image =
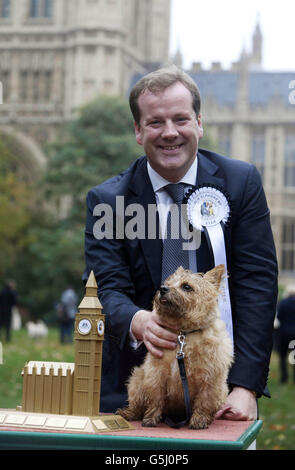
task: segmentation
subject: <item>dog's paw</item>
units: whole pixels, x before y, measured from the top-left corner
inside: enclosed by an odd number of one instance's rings
[[[129,408],[120,408],[116,410],[115,414],[118,415],[122,416],[125,419],[129,421],[131,420],[135,420],[136,418],[134,414],[133,414]]]
[[[207,418],[208,417],[196,416],[192,416],[192,417],[189,424],[189,428],[192,429],[207,429],[212,420]]]
[[[190,423],[189,426],[190,429],[198,430],[203,429],[207,429],[208,427],[208,425],[206,424],[202,424],[196,423],[198,424]]]
[[[155,423],[151,420],[143,420],[142,422],[142,426],[145,427],[156,427],[157,425],[157,423]]]
[[[119,415],[123,417],[124,417],[123,415],[125,414],[126,410],[127,409],[120,408],[115,411],[115,415]]]
[[[156,427],[160,422],[161,418],[147,417],[142,419],[142,426],[145,427]]]

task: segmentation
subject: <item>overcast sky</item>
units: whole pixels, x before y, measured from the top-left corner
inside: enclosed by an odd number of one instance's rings
[[[179,45],[184,59],[183,68],[189,68],[192,62],[202,62],[205,68],[209,68],[212,62],[220,61],[225,68],[238,59],[243,46],[249,51],[253,31],[259,16],[263,39],[263,68],[267,70],[281,70],[295,71],[295,0],[172,0],[170,53],[174,53]]]

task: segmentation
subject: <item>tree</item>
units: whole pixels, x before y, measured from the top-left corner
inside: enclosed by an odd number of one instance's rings
[[[0,257],[1,261],[0,268],[0,275],[2,283],[6,277],[14,276],[11,268],[16,267],[18,258],[24,247],[30,243],[30,238],[26,235],[26,231],[30,223],[30,215],[32,196],[32,190],[28,182],[17,177],[13,167],[14,165],[13,158],[14,154],[12,150],[3,135],[0,139]]]
[[[79,296],[83,296],[82,274],[84,270],[84,230],[86,210],[85,198],[89,189],[124,170],[144,151],[136,144],[131,115],[126,101],[120,98],[101,96],[92,103],[82,108],[75,119],[61,127],[59,135],[55,143],[46,149],[48,156],[48,167],[43,177],[32,182],[19,169],[23,160],[18,151],[6,142],[0,142],[0,274],[15,278],[21,304],[27,308],[35,318],[53,315],[55,303],[59,300],[62,290],[70,284],[74,287]]]
[[[58,141],[49,148],[49,164],[45,182],[46,186],[46,193],[50,199],[56,203],[59,209],[67,195],[68,209],[67,219],[81,223],[85,218],[85,199],[87,192],[90,188],[115,175],[129,166],[131,162],[137,158],[141,151],[135,140],[131,116],[129,109],[125,100],[117,97],[109,97],[101,96],[97,100],[81,109],[80,115],[63,129]]]
[[[28,232],[31,242],[22,253],[22,262],[17,274],[22,291],[22,300],[36,318],[52,312],[62,290],[70,284],[82,295],[83,289],[81,277],[84,270],[84,231],[86,208],[85,199],[89,189],[126,168],[141,153],[135,141],[131,117],[126,101],[115,97],[99,97],[96,101],[82,108],[77,118],[63,126],[56,142],[48,148],[48,166],[47,171],[39,185],[41,187],[44,201],[39,204],[32,216],[31,226]]]

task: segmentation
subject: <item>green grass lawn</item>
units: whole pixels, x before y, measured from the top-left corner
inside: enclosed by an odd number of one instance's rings
[[[3,343],[3,363],[0,367],[0,408],[10,408],[12,409],[21,404],[22,388],[22,383],[21,370],[25,363],[30,360],[70,362],[74,362],[74,349],[73,344],[62,345],[59,341],[59,334],[57,329],[50,329],[48,338],[43,339],[33,340],[28,338],[25,330],[14,332],[11,343],[7,344]],[[295,386],[291,381],[287,384],[280,384],[279,379],[278,356],[273,352],[271,363],[269,385],[272,399],[262,398],[259,400],[260,408],[260,417],[263,421],[263,427],[258,436],[257,441],[257,449],[262,450],[295,450],[295,408],[294,403],[295,393]]]
[[[279,381],[280,376],[279,371],[278,357],[275,351],[272,355],[270,370],[269,387],[272,399],[263,398],[259,399],[260,418],[263,422],[263,427],[257,439],[257,448],[261,450],[295,450],[295,385],[292,381],[292,376],[291,365],[289,364],[289,384],[280,384]]]
[[[0,408],[13,408],[21,404],[22,392],[22,380],[21,371],[26,362],[31,360],[42,361],[65,362],[74,362],[74,349],[73,344],[60,344],[59,339],[59,333],[57,329],[50,329],[48,338],[37,339],[33,340],[28,338],[26,330],[21,330],[13,333],[11,343],[2,342],[3,350],[3,363],[0,367]]]

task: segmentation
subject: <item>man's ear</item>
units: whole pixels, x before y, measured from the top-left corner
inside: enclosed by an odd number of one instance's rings
[[[204,133],[203,130],[203,128],[201,115],[200,113],[197,118],[197,122],[199,131],[199,138],[202,138]]]
[[[135,134],[137,143],[140,145],[142,145],[142,140],[141,129],[140,124],[139,124],[136,122],[134,122]]]

